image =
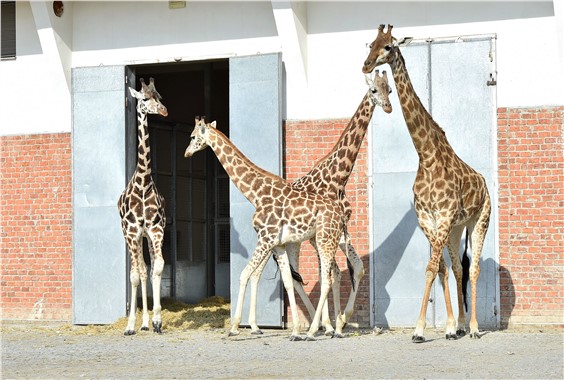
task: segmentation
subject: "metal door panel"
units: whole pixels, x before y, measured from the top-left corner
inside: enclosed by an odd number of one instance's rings
[[[73,108],[72,124],[73,154],[73,323],[79,324],[90,323],[111,323],[126,313],[126,265],[125,246],[117,206],[117,201],[126,181],[125,176],[125,119],[124,96],[124,66],[111,66],[109,67],[77,68],[72,71]]]
[[[374,175],[373,207],[374,211],[373,224],[375,241],[373,262],[376,273],[374,281],[375,320],[376,326],[412,326],[416,317],[412,311],[419,309],[425,280],[424,274],[426,263],[422,258],[428,257],[429,250],[426,238],[419,227],[413,206],[413,194],[411,189],[415,176],[414,172],[406,173],[378,173]]]
[[[490,69],[490,40],[464,42],[431,44],[432,96],[432,115],[445,132],[449,142],[458,156],[476,170],[484,174],[482,168],[491,171],[492,167],[492,127],[494,101],[492,87],[487,86]]]
[[[431,92],[433,117],[443,129],[449,142],[459,157],[485,177],[492,201],[496,168],[494,149],[495,117],[495,88],[487,85],[492,66],[492,40],[490,38],[460,42],[431,43],[431,75],[432,81]],[[493,327],[497,325],[496,306],[499,298],[496,293],[497,268],[494,233],[496,212],[492,210],[489,230],[486,236],[480,262],[480,275],[477,294],[477,316],[480,327]],[[435,298],[436,324],[442,327],[446,322],[446,313],[441,287],[436,282],[435,291],[439,293]],[[456,301],[456,285],[451,269],[449,283],[451,298]],[[468,285],[468,305],[470,308],[470,285]],[[456,314],[459,308],[453,301],[453,308]],[[445,249],[445,256],[449,255]]]
[[[282,65],[280,53],[245,57],[237,57],[229,59],[230,139],[250,160],[260,167],[275,174],[281,175],[281,127],[282,123],[281,92]],[[233,315],[238,294],[240,274],[249,261],[254,251],[257,240],[252,224],[253,206],[230,181],[230,218],[231,222],[230,241],[231,247],[230,272],[232,311]],[[262,326],[282,326],[283,306],[282,289],[276,263],[270,259],[263,272],[259,285],[257,305],[257,323]],[[243,324],[248,324],[248,299],[250,290],[248,285],[243,312]]]
[[[412,188],[418,166],[418,157],[406,126],[393,77],[389,66],[380,67],[380,71],[386,70],[392,91],[390,99],[394,111],[390,114],[385,114],[377,109],[372,119],[371,134],[372,150],[373,248],[373,322],[378,326],[410,326],[415,323],[420,306],[424,287],[424,274],[429,254],[429,243],[420,228],[413,207],[413,195]],[[427,44],[413,44],[402,50],[414,88],[425,107],[429,106],[430,95],[428,90],[429,50]],[[428,322],[432,323],[432,313],[428,313]]]

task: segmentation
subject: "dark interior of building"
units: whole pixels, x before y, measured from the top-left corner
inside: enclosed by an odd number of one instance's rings
[[[207,122],[216,121],[218,129],[229,136],[229,60],[215,60],[196,62],[131,66],[136,78],[136,89],[140,88],[139,78],[144,78],[147,84],[152,76],[155,80],[155,87],[162,97],[162,103],[168,108],[168,116],[150,115],[149,122],[153,176],[159,191],[165,198],[167,223],[163,248],[165,267],[162,279],[161,296],[192,303],[213,295],[219,295],[229,299],[230,230],[229,225],[229,178],[211,149],[206,149],[189,158],[184,158],[184,152],[190,141],[190,135],[194,127],[195,116],[205,116]],[[145,261],[150,262],[147,246],[145,242]],[[137,128],[128,128],[133,132]]]

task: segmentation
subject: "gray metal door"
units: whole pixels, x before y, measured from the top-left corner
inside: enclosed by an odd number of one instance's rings
[[[109,66],[105,67],[75,68],[72,73],[72,87],[73,211],[73,324],[111,323],[126,313],[126,288],[127,284],[125,246],[116,202],[126,183],[126,123],[124,66]]]
[[[282,65],[280,53],[263,55],[230,58],[229,63],[230,139],[250,160],[262,168],[275,174],[281,175],[282,119]],[[255,210],[251,204],[230,181],[230,216],[231,222],[230,235],[231,255],[230,262],[231,266],[230,277],[232,303],[236,302],[238,295],[240,274],[254,252],[257,240],[252,224],[252,216]],[[260,326],[281,327],[283,322],[283,299],[279,272],[276,263],[270,259],[263,272],[258,291],[257,310],[257,321]],[[248,298],[251,290],[247,287],[242,324],[248,324]],[[232,304],[232,317],[236,304]]]
[[[495,243],[495,230],[497,223],[495,178],[496,174],[495,121],[495,86],[489,86],[490,73],[495,74],[495,40],[489,37],[442,40],[413,43],[402,50],[415,90],[425,106],[445,132],[452,147],[463,160],[486,177],[493,204],[489,230],[485,242],[480,265],[481,271],[478,287],[477,313],[480,327],[496,327],[498,323],[498,304],[497,249]],[[413,326],[417,319],[424,287],[424,275],[430,252],[430,246],[419,226],[414,212],[412,187],[418,164],[418,159],[406,126],[397,96],[391,96],[394,111],[390,116],[377,112],[372,120],[371,141],[372,151],[372,199],[373,241],[372,322],[378,326]],[[436,280],[427,314],[427,326],[444,326],[447,318],[441,286]],[[456,300],[456,285],[451,271],[450,291],[452,299]],[[452,307],[457,314],[457,305],[455,301]]]

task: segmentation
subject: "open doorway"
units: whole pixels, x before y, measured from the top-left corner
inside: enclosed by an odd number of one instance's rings
[[[166,216],[167,220],[163,250],[165,265],[162,278],[161,295],[185,302],[194,303],[204,298],[215,295],[230,298],[230,269],[229,178],[211,150],[206,150],[189,159],[184,158],[184,152],[189,143],[195,116],[205,116],[208,121],[216,120],[218,129],[229,136],[229,63],[227,59],[201,62],[141,65],[131,66],[136,79],[135,87],[139,88],[139,78],[144,78],[147,83],[152,76],[155,80],[155,86],[163,98],[162,102],[168,108],[168,116],[164,118],[149,114],[149,125],[153,178],[166,203]],[[148,249],[145,242],[144,250],[146,262],[149,262]],[[136,128],[127,128],[132,133],[137,133]]]

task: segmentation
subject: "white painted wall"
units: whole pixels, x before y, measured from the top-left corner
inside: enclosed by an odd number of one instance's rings
[[[185,61],[276,52],[283,52],[287,73],[287,119],[317,119],[350,117],[364,94],[365,88],[361,67],[368,51],[366,45],[373,40],[379,23],[393,23],[395,37],[435,38],[466,35],[497,34],[498,107],[564,105],[564,84],[563,7],[560,1],[498,2],[380,2],[320,2],[296,3],[291,1],[261,2],[188,2],[185,9],[170,10],[167,2],[65,2],[65,12],[62,18],[53,17],[50,2],[17,2],[17,60],[0,62],[1,92],[0,135],[71,131],[70,71],[72,67],[168,62],[180,59]]]

